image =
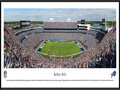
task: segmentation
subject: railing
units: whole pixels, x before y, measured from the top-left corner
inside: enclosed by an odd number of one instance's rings
[[[14,32],[15,34],[16,35],[22,32],[24,32],[36,29],[43,28],[41,27],[34,27],[34,28],[22,29],[18,30],[20,31]]]

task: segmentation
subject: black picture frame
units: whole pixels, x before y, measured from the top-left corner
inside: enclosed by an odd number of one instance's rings
[[[1,2],[74,2],[72,1],[77,2],[119,2],[119,0],[1,0]],[[1,90],[9,90],[9,89],[13,90],[14,89],[14,90],[19,89],[17,90],[22,89],[29,90],[34,89],[32,90],[36,89],[40,89],[43,90],[43,89],[47,90],[51,90],[55,89],[56,90],[56,89],[60,90],[58,89],[69,90],[79,89],[84,90],[94,90],[98,89],[99,90],[103,89],[108,90],[120,90],[120,88],[18,88],[20,87],[16,88],[1,88]],[[120,60],[119,62],[119,67],[120,69]],[[119,74],[120,74],[120,70],[119,69]],[[120,27],[120,22],[119,25]],[[1,41],[0,44],[1,46]],[[1,60],[0,63],[1,65]]]

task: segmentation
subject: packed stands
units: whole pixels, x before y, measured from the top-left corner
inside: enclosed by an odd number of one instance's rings
[[[88,34],[78,33],[40,33],[34,34],[29,37],[27,37],[20,43],[19,41],[22,36],[25,36],[29,34],[34,32],[34,30],[26,32],[21,33],[17,35],[14,35],[13,31],[10,29],[5,25],[4,32],[4,67],[7,68],[115,68],[116,66],[116,29],[114,26],[111,31],[107,33],[103,38],[101,35],[102,39],[100,43],[96,38],[94,38]],[[86,45],[88,49],[84,53],[73,60],[72,61],[64,62],[54,62],[47,59],[35,52],[34,47],[40,43],[40,41],[44,40],[48,40],[48,39],[53,40],[53,39],[57,39],[76,40],[80,40],[81,42],[85,42],[83,41],[87,39],[89,40],[84,44]],[[90,32],[95,35],[97,35],[97,32],[89,31],[84,31],[90,33]],[[40,29],[35,30],[38,31],[42,29]]]
[[[44,22],[44,30],[77,30],[77,22]]]

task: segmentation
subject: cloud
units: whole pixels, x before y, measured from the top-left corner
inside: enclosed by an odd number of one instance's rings
[[[54,18],[54,21],[66,21],[68,17],[69,19],[70,17],[71,21],[78,21],[82,19],[87,19],[85,20],[91,21],[102,20],[100,19],[105,18],[107,20],[116,20],[116,10],[114,9],[89,9],[91,8],[87,9],[58,9],[47,8],[43,9],[36,9],[22,10],[18,11],[20,10],[17,11],[17,9],[15,9],[16,11],[15,13],[13,9],[11,11],[9,8],[9,11],[5,11],[4,16],[4,20],[7,21],[14,21],[25,20],[40,21],[49,21],[49,18]]]

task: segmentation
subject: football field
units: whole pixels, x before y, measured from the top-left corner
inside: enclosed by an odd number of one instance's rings
[[[69,55],[78,53],[82,52],[78,46],[76,45],[74,41],[58,41],[60,42],[52,41],[48,41],[41,51],[43,53],[51,55]]]

